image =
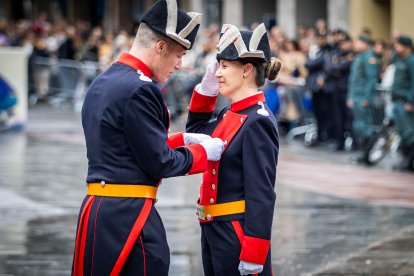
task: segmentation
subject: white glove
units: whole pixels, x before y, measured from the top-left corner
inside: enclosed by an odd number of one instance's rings
[[[200,145],[202,145],[206,151],[207,155],[207,159],[210,161],[216,161],[220,160],[224,147],[224,142],[219,138],[211,138],[213,139],[206,140],[200,143]]]
[[[207,68],[207,70],[202,80],[198,90],[196,91],[203,95],[210,96],[217,96],[219,92],[219,81],[215,74],[219,66],[219,64],[216,59],[214,62],[210,63]]]
[[[184,141],[186,146],[193,144],[198,144],[206,140],[211,139],[211,136],[203,134],[195,133],[183,133],[183,135]]]
[[[263,265],[253,263],[242,261],[240,261],[238,268],[240,272],[240,275],[244,275],[255,274],[259,273],[263,271]]]

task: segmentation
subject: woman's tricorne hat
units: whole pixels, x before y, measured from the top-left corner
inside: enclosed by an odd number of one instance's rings
[[[262,60],[264,62],[270,61],[271,56],[269,43],[265,26],[262,22],[254,31],[241,31],[233,25],[229,24],[224,24],[222,28],[219,42],[217,46],[218,53],[217,54],[217,59],[233,60],[256,59]]]
[[[177,8],[176,0],[159,0],[146,12],[141,20],[141,22],[145,23],[152,29],[169,37],[187,49],[191,49],[194,43],[200,25],[202,14],[191,12],[187,13],[182,10]]]

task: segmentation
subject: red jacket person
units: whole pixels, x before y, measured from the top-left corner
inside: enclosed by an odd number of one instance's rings
[[[175,0],[157,2],[143,17],[133,45],[129,53],[125,53],[92,83],[87,92],[82,111],[82,121],[86,141],[88,162],[87,193],[80,210],[77,229],[72,275],[168,275],[170,255],[164,228],[161,219],[153,205],[155,200],[158,186],[162,178],[203,172],[208,166],[207,160],[219,160],[224,144],[220,139],[198,134],[180,133],[168,137],[169,123],[169,113],[160,91],[155,82],[165,82],[174,71],[181,69],[181,60],[186,51],[192,47],[200,24],[201,14],[186,13],[178,9]]]
[[[250,274],[271,275],[271,263],[270,244],[272,224],[276,195],[274,190],[279,147],[279,140],[276,120],[266,104],[263,92],[257,89],[263,85],[266,77],[270,80],[275,79],[281,65],[277,59],[270,57],[270,49],[265,27],[262,23],[252,32],[238,30],[235,26],[225,24],[222,28],[222,32],[218,46],[217,63],[209,67],[201,83],[193,93],[187,125],[187,131],[203,133],[223,139],[226,147],[219,161],[208,161],[208,169],[203,175],[197,211],[201,225],[201,238],[204,275],[246,275]],[[218,92],[231,100],[231,106],[223,109],[215,120],[211,120]]]

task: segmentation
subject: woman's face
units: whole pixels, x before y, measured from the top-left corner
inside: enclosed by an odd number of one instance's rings
[[[238,62],[234,61],[220,60],[219,64],[219,68],[217,70],[215,75],[218,79],[219,83],[219,88],[220,92],[223,96],[227,98],[234,99],[238,91],[242,91],[241,90],[243,83],[243,77],[245,66]]]

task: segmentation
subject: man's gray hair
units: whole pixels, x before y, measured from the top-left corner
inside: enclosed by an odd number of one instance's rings
[[[151,47],[154,43],[156,43],[161,40],[163,40],[167,42],[167,44],[169,44],[173,42],[171,39],[166,36],[151,29],[147,24],[142,22],[139,27],[136,35],[134,44],[137,44],[139,48],[147,48]]]

